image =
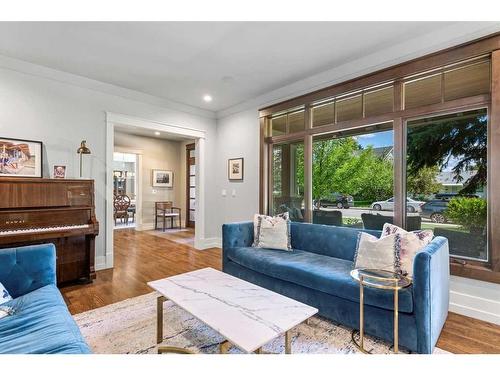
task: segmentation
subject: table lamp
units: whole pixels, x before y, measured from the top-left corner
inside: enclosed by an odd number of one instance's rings
[[[81,179],[83,174],[82,171],[82,164],[83,154],[91,154],[91,153],[90,149],[86,146],[86,140],[82,140],[81,143],[80,147],[77,150],[77,154],[81,155],[80,156],[80,177]]]

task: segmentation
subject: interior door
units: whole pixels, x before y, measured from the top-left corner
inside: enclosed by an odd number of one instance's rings
[[[195,228],[195,204],[196,200],[195,193],[195,178],[196,174],[195,151],[195,143],[186,145],[186,175],[187,179],[186,184],[186,213],[187,211],[186,220],[186,227]]]

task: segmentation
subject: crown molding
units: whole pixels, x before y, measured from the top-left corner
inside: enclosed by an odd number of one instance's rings
[[[14,71],[43,78],[61,83],[95,91],[155,106],[178,111],[210,119],[216,119],[215,112],[188,105],[151,95],[138,91],[125,88],[115,85],[58,70],[6,56],[0,54],[0,68]]]

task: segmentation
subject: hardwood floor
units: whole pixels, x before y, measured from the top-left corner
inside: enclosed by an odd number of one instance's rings
[[[205,267],[221,269],[221,249],[217,248],[199,251],[191,247],[193,231],[169,231],[165,233],[157,232],[138,232],[133,229],[121,229],[115,231],[114,242],[115,268],[111,270],[105,270],[97,272],[97,278],[92,284],[77,286],[66,287],[61,290],[70,310],[74,314],[103,306],[129,298],[148,293],[152,290],[145,284],[150,281]],[[500,353],[500,326],[456,314],[450,313],[437,345],[440,348],[453,353]]]
[[[71,313],[74,314],[103,306],[129,298],[148,293],[152,291],[146,284],[146,282],[206,267],[221,269],[221,249],[216,248],[199,251],[186,244],[181,244],[173,241],[176,237],[183,238],[185,234],[168,234],[171,239],[153,235],[131,229],[121,229],[115,231],[114,240],[114,268],[97,272],[97,277],[92,284],[66,287],[61,290]]]

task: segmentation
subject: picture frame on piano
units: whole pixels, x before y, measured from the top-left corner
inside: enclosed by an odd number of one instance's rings
[[[0,137],[0,177],[15,177],[38,178],[42,178],[43,174],[42,168],[43,166],[43,156],[42,151],[43,147],[43,143],[39,141],[10,138]]]
[[[66,176],[66,166],[64,165],[54,165],[53,168],[53,178],[58,179],[64,179]]]

